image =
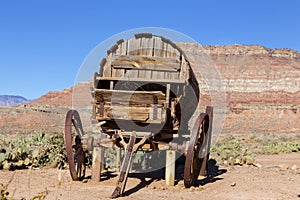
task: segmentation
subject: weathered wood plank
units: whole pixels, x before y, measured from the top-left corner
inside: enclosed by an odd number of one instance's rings
[[[140,48],[141,38],[135,39],[137,38],[132,38],[128,40],[127,43],[128,43],[127,48],[127,55],[140,55]]]
[[[145,79],[146,78],[146,74],[147,70],[138,70],[138,77],[137,78]]]
[[[137,138],[141,138],[145,137],[147,138],[153,133],[151,132],[146,132],[136,131],[136,136]],[[123,137],[127,138],[131,136],[130,135],[133,133],[130,131],[122,131],[121,133]]]
[[[112,59],[111,63],[114,69],[131,69],[135,68],[136,69],[152,70],[161,71],[175,71],[175,72],[180,70],[180,63],[179,59],[170,58],[156,57],[136,56],[114,56]]]
[[[181,66],[180,79],[183,79],[188,80],[190,75],[189,72],[189,65],[187,61],[186,60],[185,56],[183,55],[182,54]]]
[[[130,137],[128,145],[126,145],[125,153],[124,158],[122,162],[120,173],[118,179],[115,190],[111,196],[111,198],[116,198],[122,195],[124,191],[128,176],[129,171],[132,165],[133,160],[136,152],[135,153],[134,147],[136,139],[136,136],[134,131]]]
[[[164,79],[164,72],[162,71],[152,71],[152,77],[150,78],[157,79]]]
[[[180,76],[180,73],[171,73],[170,75],[172,76],[170,78],[174,80],[179,80]]]
[[[166,91],[166,102],[165,102],[167,109],[169,107],[170,97],[170,86],[171,88],[170,84],[167,84]]]
[[[102,116],[96,114],[96,119],[107,120],[115,119],[132,120],[146,122],[162,122],[165,118],[164,114],[162,111],[162,106],[159,106],[158,108],[160,116],[157,117],[157,119],[153,119],[153,116],[150,116],[153,111],[154,107],[138,107],[130,106],[112,105],[114,106],[109,105],[105,105],[104,108],[104,115]]]
[[[154,62],[160,64],[176,63],[180,64],[180,59],[178,58],[174,58],[158,57],[140,56],[135,55],[129,56],[121,55],[117,55],[119,56],[113,56],[112,59],[112,64],[115,65],[124,64],[123,62],[133,61],[138,62]]]
[[[154,109],[150,109],[149,116],[151,120],[162,120],[162,106],[158,107],[158,106],[156,103],[153,108]]]
[[[163,57],[168,57],[168,47],[170,42],[171,41],[163,37],[161,37],[162,42],[162,46],[163,52],[162,51]]]
[[[180,58],[180,54],[178,50],[176,48],[175,49],[173,45],[169,44],[168,43],[167,52],[167,57],[174,58],[178,58],[179,59]]]
[[[132,50],[136,49],[135,48],[135,38],[130,38],[132,39],[128,39],[127,42],[127,47],[126,52],[127,50],[126,55],[135,55],[136,52]]]
[[[112,55],[116,55],[117,50],[119,49],[119,45],[118,44],[114,44],[110,49],[109,51],[110,51]]]
[[[121,51],[120,55],[127,55],[127,47],[128,43],[127,45],[127,40],[123,42],[121,48],[120,47]]]
[[[141,47],[142,51],[141,55],[146,56],[153,56],[154,40],[153,38],[142,38],[141,43]]]
[[[154,71],[148,70],[138,70],[138,77],[135,79],[130,79],[133,81],[143,80],[144,83],[145,81],[146,80],[150,80],[152,79],[152,72]],[[153,81],[149,81],[151,82]]]
[[[113,55],[125,55],[126,53],[126,47],[125,49],[125,53],[124,51],[124,47],[123,47],[125,43],[126,46],[126,40],[125,42],[122,38],[121,40],[118,40],[116,44],[118,47],[116,50],[115,54]]]
[[[134,35],[136,39],[141,38],[152,38],[153,37],[152,33],[138,33]]]
[[[142,55],[141,44],[142,38],[138,38],[140,39],[136,39],[135,46],[136,51],[136,55]]]
[[[114,82],[112,81],[110,81],[110,90],[113,90],[114,88]]]
[[[111,77],[112,74],[111,67],[112,69],[111,65],[111,61],[112,55],[111,52],[108,56],[107,54],[106,61],[106,62],[103,68],[103,76],[106,77]]]
[[[115,90],[95,89],[95,97],[96,101],[98,101],[111,102],[115,104],[130,105],[143,105],[141,106],[155,104],[154,99],[157,98],[157,103],[163,105],[163,104],[165,100],[165,94],[164,94],[160,91],[137,91],[133,92],[131,91]]]
[[[177,72],[165,72],[165,78],[164,76],[165,79],[178,80],[179,73]]]
[[[126,81],[140,82],[149,83],[153,83],[157,82],[164,83],[176,83],[181,84],[185,83],[185,80],[179,79],[181,80],[163,79],[151,79],[151,77],[147,78],[148,79],[140,78],[133,78],[135,79],[124,78],[120,79],[122,78],[112,77],[102,77],[98,76],[97,75],[96,80],[105,80],[109,81],[112,80],[121,81],[119,80]],[[150,72],[152,71],[148,71],[146,72]]]
[[[119,172],[120,171],[121,161],[121,148],[116,147],[115,150],[116,148],[116,171]]]
[[[92,167],[92,178],[91,176],[92,181],[97,182],[101,181],[100,180],[101,172],[103,166],[104,160],[104,149],[101,147],[95,147],[93,148]]]
[[[105,116],[109,117],[107,118],[116,119],[132,120],[143,121],[147,121],[149,118],[149,113],[151,108],[143,107],[131,107],[117,106],[113,105],[115,106],[109,107],[107,107],[107,109],[105,112]]]
[[[139,70],[133,69],[128,69],[130,70],[126,70],[124,76],[125,77],[130,79],[133,78],[138,78],[138,76]],[[125,70],[124,68],[123,70]]]
[[[100,63],[100,68],[99,72],[102,77],[103,75],[103,73],[105,65],[107,61],[106,58],[105,59],[104,57]]]
[[[175,43],[170,40],[163,37],[162,38],[163,43],[164,41],[165,47],[164,45],[165,55],[167,57],[174,58],[178,58],[180,57],[180,53],[179,49]]]
[[[175,165],[176,151],[172,150],[167,150],[166,153],[166,161],[165,176],[166,184],[170,186],[174,186],[175,184]]]
[[[179,57],[179,56],[181,56],[176,53],[179,51],[170,44],[168,44],[167,49],[167,57],[172,58],[178,58],[179,60]]]
[[[153,56],[158,57],[163,57],[163,43],[160,37],[155,37],[154,40],[154,51]]]
[[[112,77],[123,77],[125,73],[125,69],[116,68],[112,68]]]

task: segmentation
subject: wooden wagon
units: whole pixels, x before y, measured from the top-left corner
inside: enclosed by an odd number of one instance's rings
[[[198,112],[200,96],[199,85],[190,62],[184,52],[174,43],[166,38],[148,33],[140,33],[127,40],[120,40],[107,51],[107,56],[100,62],[100,70],[94,74],[92,93],[94,101],[92,102],[93,110],[92,116],[93,122],[100,124],[102,137],[84,134],[79,115],[76,110],[70,110],[67,114],[65,128],[65,141],[70,172],[73,180],[80,180],[84,174],[85,167],[84,162],[85,152],[99,147],[115,145],[126,150],[119,171],[119,178],[112,196],[114,198],[123,194],[126,182],[136,151],[142,149],[149,152],[161,150],[167,150],[166,167],[166,178],[167,184],[174,184],[175,162],[174,151],[180,151],[185,155],[184,176],[184,185],[188,188],[195,184],[199,174],[205,175],[209,153],[212,125],[213,109],[209,105],[203,113]],[[98,152],[94,156],[92,177],[100,178],[99,162],[104,162],[96,159]]]

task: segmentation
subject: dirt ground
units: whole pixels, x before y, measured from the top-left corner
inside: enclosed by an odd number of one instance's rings
[[[187,189],[184,188],[181,169],[177,169],[178,180],[175,186],[166,186],[164,179],[163,170],[150,174],[131,174],[127,184],[124,197],[118,199],[173,199],[177,200],[186,199],[300,199],[300,153],[292,153],[290,154],[285,154],[266,156],[258,156],[257,161],[261,166],[257,167],[253,166],[218,166],[211,162],[209,172],[210,176],[208,178],[200,177],[197,183],[200,186]],[[90,171],[87,172],[87,178],[82,182],[73,182],[70,177],[68,170],[48,169],[31,169],[27,170],[19,170],[14,172],[2,170],[0,172],[0,183],[6,184],[13,175],[13,179],[9,186],[10,197],[13,196],[13,199],[30,199],[39,194],[46,194],[46,199],[66,200],[70,199],[74,200],[79,199],[109,199],[114,189],[116,178],[115,174],[103,174],[101,182],[96,183],[91,181],[90,176]],[[61,182],[58,181],[61,177]]]

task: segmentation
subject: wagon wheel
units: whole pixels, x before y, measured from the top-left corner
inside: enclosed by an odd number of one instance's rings
[[[209,124],[209,116],[205,113],[201,113],[196,121],[191,133],[188,150],[187,152],[184,170],[184,184],[186,188],[188,188],[194,185],[199,175],[201,168],[206,167],[207,158],[208,150],[208,144],[207,140]]]
[[[207,132],[205,136],[205,147],[202,152],[201,158],[203,158],[202,164],[200,170],[200,175],[204,176],[207,175],[207,169],[210,153],[211,137],[212,133],[212,129],[213,113],[213,107],[209,106],[206,107],[206,112],[208,115],[209,121],[208,119],[209,126]]]
[[[73,180],[76,181],[83,179],[85,174],[85,164],[84,166],[85,153],[83,149],[81,139],[84,134],[81,121],[79,114],[76,110],[69,110],[67,113],[65,123],[65,132],[64,134],[65,138],[65,142],[69,167],[70,173]],[[73,137],[73,131],[75,131],[75,137]]]

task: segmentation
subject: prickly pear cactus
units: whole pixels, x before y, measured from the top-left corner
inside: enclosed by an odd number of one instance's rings
[[[46,134],[42,133],[34,133],[30,134],[26,134],[8,135],[0,138],[0,169],[6,169],[10,170],[28,168],[29,166],[36,167],[56,167],[63,168],[67,166],[66,161],[65,149],[64,142],[63,134],[61,133]]]

